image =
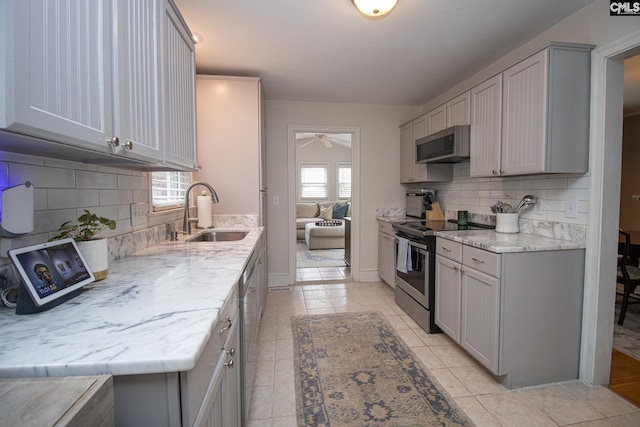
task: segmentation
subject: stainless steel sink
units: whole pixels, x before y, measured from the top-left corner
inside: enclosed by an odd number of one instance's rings
[[[224,231],[212,230],[210,231],[206,231],[187,239],[188,242],[213,242],[232,241],[236,241],[244,239],[248,233],[248,231]]]

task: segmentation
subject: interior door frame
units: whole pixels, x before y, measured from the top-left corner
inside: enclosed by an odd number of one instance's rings
[[[295,133],[348,133],[352,135],[351,142],[352,192],[351,197],[351,269],[351,276],[354,281],[360,281],[359,264],[359,255],[360,249],[358,243],[360,239],[360,164],[360,127],[299,125],[288,125],[288,158],[289,228],[290,232],[289,247],[289,284],[295,284],[296,268],[296,212],[295,208],[297,172],[296,167],[296,154]]]
[[[589,213],[587,224],[587,231],[581,350],[580,379],[588,384],[609,384],[614,322],[616,261],[618,234],[622,143],[623,95],[624,59],[640,53],[640,32],[636,32],[594,50],[592,54],[592,73],[591,96]]]

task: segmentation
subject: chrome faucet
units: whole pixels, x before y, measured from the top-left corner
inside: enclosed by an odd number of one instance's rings
[[[192,188],[198,185],[204,186],[210,191],[213,204],[214,203],[218,203],[219,201],[218,197],[215,191],[211,185],[205,182],[201,182],[197,181],[199,182],[194,182],[187,188],[186,193],[185,202],[184,219],[183,228],[186,234],[189,235],[191,234],[191,222],[197,222],[199,218],[189,218],[189,195]]]

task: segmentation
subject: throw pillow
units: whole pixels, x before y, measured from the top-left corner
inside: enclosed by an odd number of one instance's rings
[[[329,220],[333,219],[333,206],[335,205],[328,205],[330,206],[325,206],[320,208],[320,212],[319,217],[325,220]]]
[[[315,203],[296,203],[296,218],[313,218],[317,216],[318,212],[318,204],[314,202]]]
[[[333,218],[336,219],[344,219],[345,216],[348,208],[348,204],[342,204],[338,203],[334,206],[333,211]]]

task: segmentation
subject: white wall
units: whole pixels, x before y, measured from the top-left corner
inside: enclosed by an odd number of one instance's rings
[[[353,201],[360,204],[361,216],[352,220],[360,222],[361,229],[360,250],[360,271],[377,271],[377,224],[375,218],[375,209],[379,207],[404,206],[404,191],[399,182],[399,124],[408,120],[418,112],[417,107],[279,101],[267,101],[266,108],[268,201],[272,201],[273,196],[279,196],[279,205],[268,204],[267,215],[270,285],[273,278],[289,275],[289,239],[294,231],[290,225],[289,212],[289,198],[288,191],[289,179],[295,179],[288,176],[288,125],[331,127],[360,127],[360,168],[361,198]]]

